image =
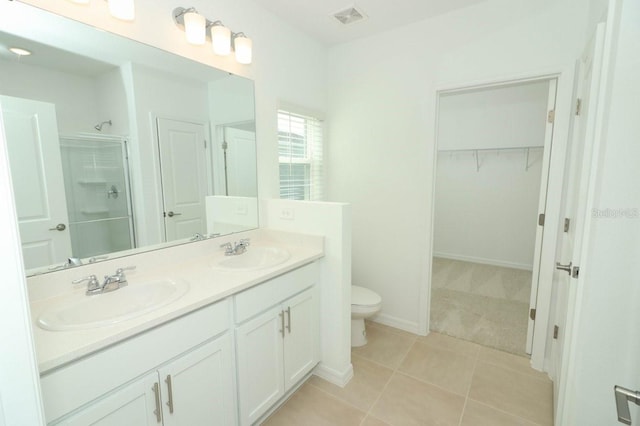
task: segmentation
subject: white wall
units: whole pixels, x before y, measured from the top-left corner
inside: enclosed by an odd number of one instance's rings
[[[475,149],[483,149],[542,146],[544,141],[547,114],[548,84],[546,80],[519,84],[450,93],[444,93],[440,96],[438,108],[438,150]]]
[[[93,78],[19,63],[11,61],[2,61],[2,77],[0,77],[0,92],[5,95],[53,103],[56,105],[56,112],[59,131],[63,133],[82,132],[96,132],[93,128],[97,121],[98,116],[97,89],[97,81]]]
[[[430,228],[433,193],[435,89],[509,77],[557,72],[572,66],[582,47],[587,10],[580,0],[540,1],[488,0],[477,5],[381,34],[331,48],[329,58],[329,107],[328,200],[350,202],[353,206],[353,282],[379,292],[383,300],[382,321],[417,332],[421,321],[419,313],[428,296],[420,293],[428,274],[431,242]]]
[[[434,256],[522,269],[532,270],[537,220],[542,160],[542,149],[530,150],[529,159],[530,168],[525,170],[526,150],[479,152],[480,170],[476,171],[476,160],[473,153],[468,151],[452,153],[445,152],[438,154],[437,173],[435,195]]]

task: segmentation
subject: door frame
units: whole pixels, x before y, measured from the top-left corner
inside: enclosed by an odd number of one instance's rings
[[[570,122],[575,74],[575,62],[558,69],[527,73],[481,80],[435,85],[435,113],[433,117],[433,145],[430,164],[432,171],[429,199],[431,203],[430,215],[427,220],[428,237],[426,267],[420,288],[419,311],[419,332],[425,335],[429,333],[429,319],[431,299],[431,285],[435,207],[436,170],[438,143],[437,139],[439,116],[439,96],[444,93],[453,93],[472,89],[498,87],[503,85],[557,79],[557,85],[553,145],[549,158],[547,193],[547,201],[545,215],[545,237],[542,243],[536,317],[537,324],[534,330],[530,364],[535,370],[545,371],[548,363],[546,355],[547,337],[550,331],[549,321],[551,312],[552,279],[555,268],[556,241],[558,233],[562,231],[560,218],[562,186],[565,176],[564,167],[570,131]]]

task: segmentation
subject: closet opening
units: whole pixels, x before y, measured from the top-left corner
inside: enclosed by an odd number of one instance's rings
[[[550,160],[552,147],[557,78],[542,78],[439,92],[437,109],[433,239],[430,309],[430,330],[520,355],[531,354],[533,336]]]

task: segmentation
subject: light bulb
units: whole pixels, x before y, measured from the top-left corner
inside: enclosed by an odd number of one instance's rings
[[[243,64],[250,64],[252,61],[252,40],[243,34],[236,36],[234,41],[235,45],[235,54],[237,62]]]
[[[221,24],[214,24],[211,28],[212,47],[215,54],[224,56],[230,54],[231,50],[231,33],[230,29]]]
[[[108,6],[110,14],[114,17],[122,20],[129,21],[133,20],[135,17],[135,7],[134,0],[108,0]]]
[[[188,12],[184,14],[184,22],[186,38],[189,43],[196,45],[203,45],[206,40],[206,18],[194,11],[192,12]]]

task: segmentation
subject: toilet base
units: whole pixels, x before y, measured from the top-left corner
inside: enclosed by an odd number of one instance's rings
[[[351,347],[358,347],[366,345],[367,343],[366,333],[364,320],[363,318],[351,319]]]

